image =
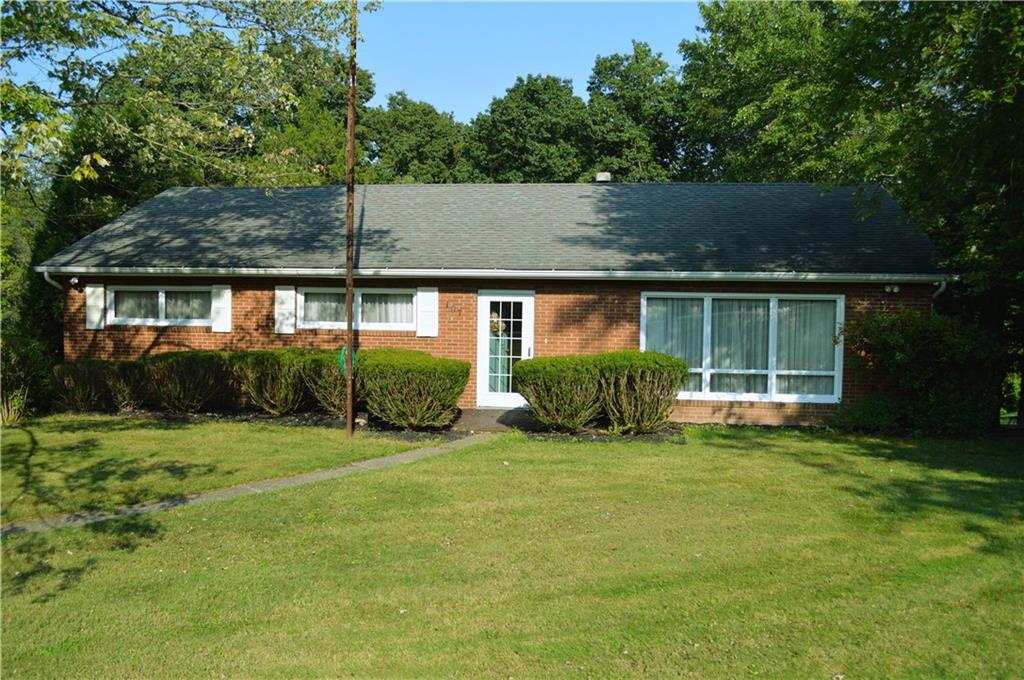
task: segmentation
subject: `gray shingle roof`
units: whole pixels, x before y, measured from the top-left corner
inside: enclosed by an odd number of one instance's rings
[[[804,184],[668,184],[369,185],[356,189],[357,264],[359,268],[670,271],[936,274],[936,252],[929,240],[909,224],[895,201],[880,189],[868,186],[861,199],[853,188],[824,189]],[[46,261],[42,267],[338,268],[344,265],[344,187],[312,187],[266,191],[256,188],[175,188],[164,191]]]

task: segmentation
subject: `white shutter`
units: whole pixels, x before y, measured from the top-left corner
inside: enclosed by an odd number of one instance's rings
[[[438,337],[439,319],[439,292],[437,287],[421,287],[417,289],[416,302],[416,332],[418,337]]]
[[[232,325],[231,287],[227,285],[213,285],[211,293],[211,306],[212,328],[212,332],[230,333]]]
[[[296,325],[296,299],[294,286],[277,286],[275,289],[275,332],[279,334],[294,334]]]
[[[103,285],[91,284],[85,285],[85,325],[86,329],[96,330],[104,328],[105,310],[105,291]]]

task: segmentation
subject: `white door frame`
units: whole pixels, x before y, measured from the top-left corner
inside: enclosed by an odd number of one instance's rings
[[[496,301],[522,302],[522,331],[521,358],[532,358],[534,347],[534,327],[535,295],[533,290],[487,290],[478,290],[477,337],[477,406],[481,408],[519,408],[527,405],[526,400],[517,393],[494,393],[489,391],[489,364],[490,346],[489,339],[490,317],[489,313],[490,303]]]

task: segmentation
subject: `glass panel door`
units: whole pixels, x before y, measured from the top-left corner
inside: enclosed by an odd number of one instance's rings
[[[478,305],[478,405],[486,407],[504,407],[513,408],[525,405],[525,400],[516,392],[511,368],[519,361],[533,356],[533,292],[493,293],[480,292]]]

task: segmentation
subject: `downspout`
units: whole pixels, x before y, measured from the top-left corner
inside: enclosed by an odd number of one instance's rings
[[[46,282],[59,290],[63,293],[65,292],[63,286],[59,283],[50,277],[49,272],[45,271],[43,273],[43,277]]]
[[[939,286],[937,290],[933,293],[932,298],[934,300],[938,298],[947,288],[947,279],[943,279],[939,281]]]

